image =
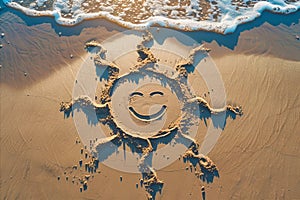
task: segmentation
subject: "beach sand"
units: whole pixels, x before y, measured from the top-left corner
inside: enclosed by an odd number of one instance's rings
[[[101,173],[96,175],[89,183],[88,191],[80,192],[78,185],[71,184],[71,178],[66,182],[64,172],[69,170],[84,156],[80,154],[81,144],[76,144],[77,133],[72,118],[64,118],[63,113],[59,112],[59,102],[71,99],[74,80],[85,55],[84,43],[94,38],[100,42],[123,29],[102,20],[94,20],[69,29],[57,26],[50,19],[44,23],[27,24],[28,17],[10,9],[1,10],[0,21],[1,25],[0,29],[6,36],[1,39],[3,47],[0,51],[0,77],[1,161],[0,166],[1,176],[0,195],[2,199],[146,199],[146,193],[142,187],[135,188],[141,175],[121,172],[112,169],[101,164],[99,168]],[[211,55],[219,69],[225,85],[228,101],[243,106],[244,115],[233,120],[228,118],[226,126],[214,149],[208,155],[218,167],[220,177],[210,184],[204,183],[195,177],[194,172],[185,169],[188,165],[179,160],[163,169],[157,171],[159,177],[165,184],[162,193],[157,195],[157,199],[202,199],[201,186],[206,186],[205,193],[206,199],[298,199],[300,195],[300,159],[299,154],[300,108],[299,87],[300,69],[300,43],[294,36],[300,32],[299,13],[282,24],[270,22],[263,23],[258,27],[252,25],[241,27],[236,34],[225,36],[216,36],[216,41],[207,38],[210,33],[191,33],[192,37],[203,38],[207,47],[212,49]],[[200,124],[201,129],[205,130],[204,124]],[[60,29],[63,35],[59,38]]]

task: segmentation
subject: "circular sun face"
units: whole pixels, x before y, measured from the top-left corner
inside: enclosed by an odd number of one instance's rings
[[[200,45],[194,45],[194,41],[183,35],[175,35],[176,40],[168,35],[168,31],[151,30],[153,32],[148,31],[146,35],[132,34],[125,34],[118,38],[111,38],[102,45],[95,42],[86,42],[86,48],[93,47],[90,52],[89,58],[85,60],[76,80],[73,93],[76,97],[70,103],[62,102],[60,110],[70,115],[70,108],[74,113],[74,119],[77,129],[87,150],[88,142],[92,160],[89,162],[93,171],[98,168],[98,161],[121,171],[141,173],[144,187],[148,193],[149,199],[155,199],[155,194],[163,188],[163,182],[158,179],[156,171],[170,164],[182,156],[184,162],[188,161],[195,169],[195,176],[204,180],[219,175],[215,164],[204,154],[210,151],[215,144],[220,134],[220,129],[224,128],[227,115],[231,116],[242,115],[241,108],[225,104],[225,95],[223,85],[218,76],[218,72],[208,54],[210,50]],[[209,89],[208,95],[213,91],[218,91],[219,98],[210,98],[212,105],[200,93],[198,83],[199,75],[203,77]],[[198,132],[201,119],[207,125],[208,118],[212,120],[206,134],[199,138]],[[221,107],[215,107],[214,103],[219,103]],[[201,148],[198,142],[203,139]],[[210,174],[206,177],[202,174]]]
[[[183,35],[175,35],[176,40],[170,36],[168,31],[151,30],[146,35],[132,34],[125,34],[119,38],[114,37],[104,42],[104,47],[96,42],[86,42],[86,48],[93,47],[78,74],[73,93],[74,98],[70,103],[61,102],[61,110],[68,114],[71,108],[76,127],[86,149],[88,143],[93,164],[96,160],[118,170],[129,172],[138,172],[142,174],[143,182],[150,199],[163,187],[163,182],[158,179],[156,171],[170,164],[182,156],[184,162],[188,161],[196,168],[199,164],[199,171],[197,177],[201,177],[200,172],[210,173],[210,176],[218,176],[217,169],[211,160],[203,154],[209,152],[215,144],[220,134],[220,128],[224,128],[227,113],[234,116],[242,114],[241,108],[225,104],[225,92],[220,78],[218,72],[208,54],[210,50],[200,45],[194,45],[194,41]],[[205,99],[206,93],[202,97],[198,83],[199,75],[203,77],[210,91],[218,91],[218,97],[212,94],[211,103]],[[207,124],[207,119],[212,119],[206,134],[201,137],[197,134],[201,119]],[[202,146],[199,145],[199,138],[203,140]],[[214,104],[220,104],[220,107],[215,108]],[[154,188],[160,188],[155,193]]]
[[[189,101],[200,94],[198,80],[203,76],[208,88],[213,88],[214,92],[211,101],[213,105],[223,104],[224,94],[222,84],[212,75],[217,73],[212,60],[206,56],[195,57],[195,67],[188,68],[184,74],[179,61],[189,59],[197,43],[186,35],[171,30],[157,29],[151,29],[152,39],[147,43],[147,37],[142,33],[136,32],[117,35],[108,39],[102,43],[101,47],[93,49],[87,57],[78,73],[74,87],[73,96],[77,103],[73,107],[73,116],[76,127],[83,144],[91,151],[96,152],[99,160],[106,165],[119,170],[129,172],[140,172],[138,165],[140,157],[144,154],[140,151],[145,143],[149,146],[148,150],[152,153],[152,169],[160,169],[174,162],[186,149],[192,143],[198,132],[199,126],[201,120],[199,108]],[[202,148],[204,153],[209,152],[217,141],[221,129],[211,123],[207,129],[210,133],[203,143]],[[138,46],[146,42],[153,54],[147,58],[151,60],[149,65],[144,65],[145,53],[137,51]],[[212,120],[220,124],[225,115],[220,114]],[[133,144],[140,150],[133,153],[131,148]],[[105,150],[100,147],[104,144]],[[125,144],[120,146],[120,142]]]
[[[169,84],[162,85],[163,76],[160,76],[160,79],[139,73],[130,73],[123,77],[115,84],[111,98],[111,102],[112,116],[119,127],[129,135],[137,136],[147,138],[156,135],[159,131],[167,129],[169,125],[175,122],[181,114],[181,110],[182,106],[178,99],[177,94],[174,92]],[[132,81],[134,79],[137,81]]]

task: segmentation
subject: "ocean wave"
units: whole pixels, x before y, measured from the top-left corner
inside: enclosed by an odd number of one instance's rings
[[[300,0],[269,0],[265,1],[259,0],[222,0],[218,1],[210,0],[127,0],[120,1],[108,0],[1,0],[8,6],[21,11],[30,16],[53,16],[58,24],[69,26],[75,25],[87,19],[104,18],[125,27],[138,30],[143,30],[153,26],[167,27],[185,31],[195,31],[199,30],[212,31],[224,34],[233,33],[238,25],[252,21],[261,15],[262,12],[269,11],[274,13],[287,14],[298,11],[300,7]]]

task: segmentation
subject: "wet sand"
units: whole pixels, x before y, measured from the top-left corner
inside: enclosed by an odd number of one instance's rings
[[[84,155],[80,154],[81,145],[75,143],[77,135],[72,118],[65,118],[59,111],[59,103],[71,98],[75,76],[82,62],[85,52],[83,47],[85,42],[92,39],[102,40],[122,29],[112,24],[99,20],[99,24],[89,28],[83,28],[78,32],[65,32],[65,36],[59,37],[59,28],[53,28],[50,22],[29,25],[18,16],[3,10],[0,17],[1,25],[0,30],[6,34],[4,46],[0,51],[0,68],[1,130],[1,184],[0,193],[2,199],[47,199],[81,199],[85,198],[96,199],[146,199],[145,189],[135,188],[141,175],[122,173],[100,164],[100,172],[89,184],[88,190],[81,193],[77,186],[65,180],[64,171],[69,170]],[[165,183],[162,194],[157,194],[157,199],[202,199],[201,185],[205,185],[206,199],[296,199],[300,196],[299,183],[300,169],[299,146],[300,140],[298,136],[300,130],[299,117],[300,102],[299,93],[300,64],[297,52],[300,52],[300,44],[293,34],[300,32],[299,18],[276,26],[266,23],[257,28],[253,28],[228,37],[236,41],[236,46],[230,46],[224,38],[212,42],[207,39],[206,46],[212,49],[211,55],[219,69],[225,85],[228,101],[242,105],[244,112],[243,116],[234,120],[228,119],[226,126],[214,149],[208,155],[218,166],[220,177],[214,179],[213,183],[207,184],[200,181],[180,160],[163,169],[157,171],[158,175]],[[201,123],[200,130],[206,131],[206,127]],[[60,181],[56,180],[58,176],[62,177]],[[198,33],[203,36],[209,33]],[[95,20],[89,23],[97,24]]]

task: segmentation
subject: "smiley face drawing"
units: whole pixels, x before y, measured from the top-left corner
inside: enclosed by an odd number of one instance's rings
[[[155,91],[148,94],[147,98],[142,92],[134,92],[130,94],[131,100],[131,102],[136,102],[133,104],[139,104],[144,103],[147,105],[151,104],[154,98],[155,99],[160,98],[164,96],[164,93],[159,91]],[[162,105],[160,109],[156,112],[152,114],[140,114],[140,112],[136,111],[133,106],[130,106],[129,109],[132,115],[136,117],[138,119],[142,121],[147,122],[155,120],[162,117],[165,114],[167,107],[166,105]],[[135,107],[142,108],[143,108],[143,106],[135,105]],[[143,100],[146,99],[145,101]],[[148,110],[150,109],[149,107]],[[149,101],[150,99],[150,103]]]
[[[194,64],[194,57],[196,52],[200,52],[202,56],[200,60],[208,59],[207,50],[201,46],[191,49],[185,58],[171,52],[164,52],[163,56],[172,61],[172,67],[168,66],[161,59],[157,59],[151,48],[146,47],[145,43],[154,39],[146,35],[141,43],[137,45],[133,54],[125,54],[129,59],[134,55],[138,55],[137,62],[128,62],[131,70],[123,70],[126,63],[119,60],[110,61],[107,57],[102,57],[103,50],[98,50],[84,62],[84,72],[81,73],[82,79],[76,82],[75,98],[69,103],[61,103],[61,112],[76,108],[74,118],[77,123],[76,129],[82,133],[81,138],[91,153],[91,157],[96,158],[101,162],[113,168],[123,171],[142,173],[141,182],[148,194],[148,199],[155,199],[156,193],[162,190],[164,183],[158,179],[156,171],[170,164],[181,156],[192,163],[197,170],[204,173],[209,173],[213,178],[217,173],[217,169],[213,162],[199,151],[199,145],[195,138],[201,119],[210,118],[215,115],[226,117],[228,113],[232,115],[242,115],[242,108],[228,105],[222,108],[215,109],[203,98],[198,96],[188,84],[190,67]],[[100,94],[96,94],[98,99],[89,97],[95,94],[96,85],[88,89],[83,85],[95,81],[95,69],[103,68],[107,69],[109,75],[104,83]],[[112,49],[118,49],[119,45],[115,46],[109,40],[109,44]],[[83,96],[83,91],[89,95]],[[81,108],[83,112],[77,112]],[[99,134],[102,130],[105,134]]]
[[[132,135],[137,136],[148,137],[155,136],[160,131],[168,128],[168,126],[176,121],[181,114],[182,105],[179,101],[176,93],[171,91],[170,85],[162,86],[160,80],[154,77],[148,76],[151,74],[144,75],[140,73],[132,73],[134,74],[129,74],[123,77],[115,83],[111,98],[111,113],[119,127]],[[139,80],[138,84],[129,80],[134,79],[132,78]]]

